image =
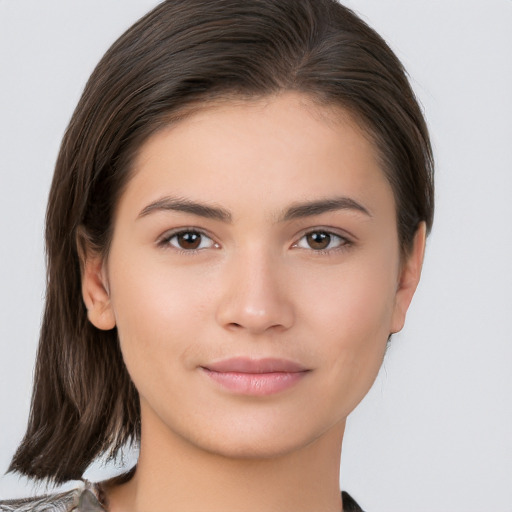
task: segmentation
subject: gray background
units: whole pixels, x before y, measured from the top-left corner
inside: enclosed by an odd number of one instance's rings
[[[433,139],[437,163],[437,209],[434,230],[429,241],[423,278],[403,332],[396,335],[374,388],[349,420],[342,463],[342,487],[350,491],[368,511],[419,512],[512,511],[512,226],[512,0],[352,0],[346,2],[382,34],[403,61],[426,112]],[[44,289],[43,222],[45,203],[60,139],[90,72],[109,45],[135,20],[158,2],[151,0],[0,0],[0,473],[4,472],[25,428]],[[0,475],[0,498],[40,492],[18,477]],[[116,469],[95,466],[88,474],[91,478],[102,478]]]

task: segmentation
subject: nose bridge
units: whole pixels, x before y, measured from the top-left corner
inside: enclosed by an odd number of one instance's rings
[[[217,313],[219,322],[225,327],[233,329],[244,329],[255,334],[264,332],[270,329],[276,329],[281,330],[289,328],[293,322],[293,308],[285,286],[281,257],[259,244],[253,244],[235,252],[226,269],[225,286]]]

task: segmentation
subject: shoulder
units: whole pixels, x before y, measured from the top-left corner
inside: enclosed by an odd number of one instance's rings
[[[0,512],[106,512],[100,502],[100,489],[97,485],[85,482],[81,486],[76,489],[61,493],[55,494],[51,494],[33,498],[0,501]]]

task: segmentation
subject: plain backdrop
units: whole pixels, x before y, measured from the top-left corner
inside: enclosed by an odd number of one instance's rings
[[[341,484],[370,512],[512,512],[512,4],[512,0],[352,0],[345,2],[381,33],[405,64],[429,122],[437,164],[437,210],[433,232],[429,240],[423,278],[411,308],[406,328],[394,339],[374,388],[349,419],[343,452]],[[44,294],[43,222],[46,199],[60,140],[89,74],[106,49],[133,22],[158,2],[151,0],[0,0],[0,499],[42,491],[14,475],[2,476],[25,429],[30,400],[31,382]],[[87,475],[95,480],[122,469],[94,466]]]

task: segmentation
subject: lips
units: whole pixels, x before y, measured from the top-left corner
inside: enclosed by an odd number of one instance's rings
[[[311,371],[296,362],[288,360],[269,358],[261,359],[239,358],[232,358],[211,363],[200,368],[216,385],[220,385],[225,390],[237,394],[242,394],[256,396],[263,396],[278,393],[290,388],[299,382]]]
[[[212,371],[219,372],[233,372],[259,374],[264,373],[274,373],[278,372],[291,373],[304,371],[307,369],[295,362],[289,360],[269,358],[261,359],[239,358],[233,358],[212,363],[207,365],[206,368]]]

